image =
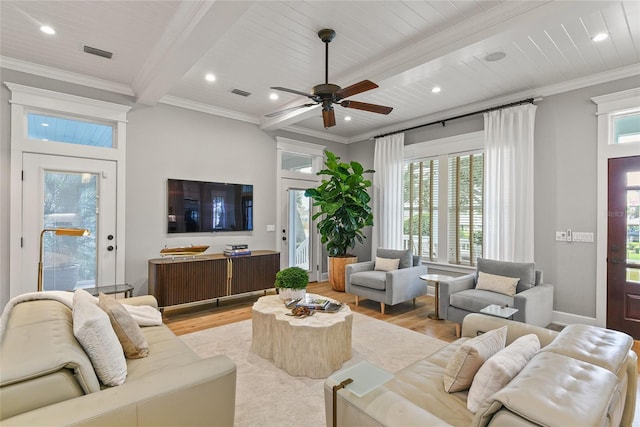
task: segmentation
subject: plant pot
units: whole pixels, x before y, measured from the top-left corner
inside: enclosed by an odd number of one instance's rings
[[[345,280],[346,282],[345,273],[346,265],[351,264],[358,262],[357,256],[346,256],[342,257],[328,257],[328,269],[329,281],[332,289],[336,291],[343,292],[345,291]]]
[[[283,301],[298,299],[303,299],[306,294],[306,289],[281,288],[277,288],[279,289],[279,298]]]

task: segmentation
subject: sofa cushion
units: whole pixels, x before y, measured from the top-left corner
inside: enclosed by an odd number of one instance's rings
[[[489,305],[494,304],[512,307],[514,306],[514,298],[506,295],[484,290],[474,289],[469,289],[463,291],[457,292],[450,295],[450,305],[458,308],[472,312],[478,312]]]
[[[73,304],[73,333],[89,356],[98,377],[103,384],[111,386],[122,385],[126,379],[127,367],[122,347],[111,325],[108,315],[101,309],[97,305],[94,297],[84,290],[80,289],[74,293]]]
[[[519,279],[516,291],[518,293],[535,286],[535,264],[533,263],[508,262],[481,258],[477,258],[477,272],[482,272],[497,275],[515,278],[516,277]]]
[[[617,377],[606,369],[562,355],[549,352],[538,352],[511,382],[492,396],[487,404],[482,405],[474,418],[478,425],[487,425],[497,412],[504,408],[526,420],[531,420],[535,425],[550,426],[585,426],[620,425],[614,419],[608,418],[608,409],[617,385]]]
[[[383,291],[386,289],[386,272],[382,271],[362,271],[364,272],[353,273],[350,277],[351,285],[355,285]]]
[[[552,343],[545,347],[543,351],[561,354],[599,366],[617,374],[619,370],[625,367],[624,361],[633,345],[633,339],[627,334],[609,329],[588,325],[574,324],[565,326]]]
[[[398,269],[400,260],[398,259],[390,259],[386,258],[376,257],[375,265],[374,270],[379,271],[392,271]]]
[[[412,255],[411,250],[398,250],[378,248],[376,254],[377,257],[385,258],[390,259],[399,259],[399,269],[408,268],[413,267],[413,259]]]
[[[475,375],[484,362],[504,347],[506,342],[507,326],[505,326],[489,331],[483,334],[465,341],[456,351],[448,362],[444,372],[444,389],[448,392],[454,392],[468,389],[471,385]]]
[[[121,344],[127,358],[139,358],[148,356],[149,347],[147,342],[137,323],[122,304],[121,304],[112,296],[99,293],[98,306],[108,314],[112,326]]]
[[[467,408],[474,413],[477,412],[482,403],[486,401],[496,392],[508,384],[524,367],[533,356],[540,348],[540,342],[538,338],[535,334],[530,334],[519,337],[512,343],[489,358],[480,368],[474,378],[468,393]]]
[[[514,278],[486,273],[482,272],[478,272],[478,276],[476,285],[476,289],[482,290],[486,290],[502,294],[513,297],[516,292],[516,287],[519,280],[518,278]]]

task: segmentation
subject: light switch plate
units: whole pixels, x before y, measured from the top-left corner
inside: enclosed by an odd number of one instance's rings
[[[266,227],[266,231],[270,232],[274,232],[275,230],[275,225],[267,225]]]

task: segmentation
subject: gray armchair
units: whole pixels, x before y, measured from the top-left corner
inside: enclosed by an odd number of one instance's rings
[[[514,314],[513,320],[542,327],[546,326],[552,321],[553,299],[554,292],[552,284],[543,284],[543,271],[535,269],[535,263],[518,263],[478,258],[476,272],[471,274],[440,282],[439,297],[439,313],[445,319],[456,323],[456,335],[460,335],[460,325],[467,314],[477,312],[489,305],[494,304],[516,308],[518,312]],[[516,293],[513,297],[492,291],[475,289],[477,280],[478,272],[521,279],[517,283]]]
[[[422,265],[420,256],[413,256],[410,250],[395,250],[378,248],[376,253],[377,257],[389,259],[399,259],[399,269],[390,271],[374,271],[375,261],[362,262],[346,265],[345,291],[356,296],[356,305],[359,305],[359,296],[380,302],[381,314],[385,313],[385,304],[394,305],[412,299],[427,294],[427,283],[418,277],[427,273],[427,267]]]

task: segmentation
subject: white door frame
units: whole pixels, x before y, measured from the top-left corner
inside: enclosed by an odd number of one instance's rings
[[[4,82],[11,92],[11,155],[10,192],[9,279],[9,298],[34,290],[32,285],[24,282],[22,271],[23,260],[22,241],[22,222],[23,214],[22,191],[22,165],[23,153],[35,153],[115,161],[117,165],[117,179],[116,222],[119,249],[116,253],[116,283],[125,283],[125,216],[126,126],[126,114],[132,107],[12,83]],[[27,115],[29,111],[97,121],[112,124],[114,128],[114,148],[107,148],[45,141],[29,139],[27,135]],[[32,263],[37,269],[37,259]]]
[[[597,154],[597,211],[596,286],[596,325],[606,328],[607,292],[607,266],[608,200],[608,159],[640,155],[640,144],[635,143],[623,144],[613,144],[612,139],[613,134],[612,125],[612,120],[615,115],[634,111],[638,111],[638,100],[640,96],[640,87],[628,90],[591,98],[597,106],[598,133],[597,138],[598,143]]]
[[[277,250],[282,254],[283,247],[282,242],[282,234],[285,218],[283,218],[283,210],[288,201],[282,197],[287,184],[284,180],[289,179],[308,182],[308,188],[317,186],[321,179],[316,173],[321,170],[324,160],[324,154],[325,146],[280,137],[276,137],[277,147],[277,201],[276,233],[275,237]],[[303,173],[287,170],[283,170],[282,158],[283,153],[291,153],[300,154],[312,157],[312,173]],[[320,271],[322,248],[317,231],[316,222],[313,220],[310,229],[315,236],[312,250],[313,254],[313,258],[310,262],[315,262],[315,275],[310,275],[310,281],[320,281],[321,277],[321,271]],[[286,258],[281,256],[281,268],[285,268],[284,262]]]
[[[96,227],[97,233],[94,237],[96,244],[96,286],[116,284],[117,268],[116,260],[117,248],[117,227],[115,214],[116,210],[117,184],[117,165],[114,161],[57,156],[45,154],[24,153],[23,201],[23,244],[22,251],[25,256],[22,272],[26,290],[30,287],[33,292],[37,287],[37,271],[33,268],[32,260],[39,258],[40,231],[44,228],[43,208],[44,204],[44,180],[46,171],[55,171],[73,173],[90,173],[97,176],[97,220]],[[113,240],[108,240],[107,235],[113,236]],[[108,246],[112,246],[112,250],[107,250]]]

